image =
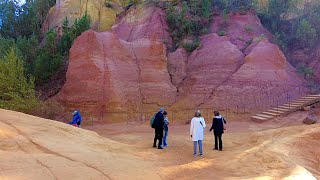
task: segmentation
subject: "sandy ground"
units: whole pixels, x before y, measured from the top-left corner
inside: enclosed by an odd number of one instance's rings
[[[299,112],[293,113],[286,117],[276,119],[270,122],[262,123],[229,120],[226,133],[223,135],[224,151],[213,151],[213,135],[209,131],[209,127],[206,128],[204,143],[204,157],[193,157],[192,141],[189,135],[189,125],[173,124],[169,127],[168,147],[162,150],[152,148],[154,132],[148,125],[138,125],[125,123],[85,126],[83,130],[61,123],[10,111],[0,110],[0,179],[300,179],[320,179],[320,124],[310,125],[302,125],[302,119],[307,116],[307,112]],[[212,120],[207,120],[207,125],[210,126]]]

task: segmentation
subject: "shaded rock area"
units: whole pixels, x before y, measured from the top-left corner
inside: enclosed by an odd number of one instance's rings
[[[253,40],[257,38],[266,38],[270,40],[272,40],[272,34],[265,29],[262,25],[259,19],[255,14],[251,13],[247,12],[249,13],[243,15],[238,13],[234,14],[230,14],[225,17],[221,16],[215,16],[214,19],[215,19],[213,24],[211,25],[210,29],[211,31],[219,34],[219,32],[225,32],[227,37],[228,37],[230,42],[238,47],[238,49],[244,52],[248,46],[252,44]]]
[[[317,79],[318,77],[318,81],[320,84],[320,42],[318,46],[319,47],[317,47],[313,56],[310,63],[310,67],[312,67],[314,71],[314,75],[315,75]]]
[[[320,118],[320,111],[317,112],[317,111],[318,110],[313,107],[311,107],[308,113],[308,115],[303,121],[303,123],[308,124],[308,125],[316,123]]]
[[[186,76],[187,70],[187,61],[188,55],[185,49],[181,48],[180,48],[173,52],[168,54],[168,71],[171,76],[171,80],[174,86],[175,85],[177,87],[181,87],[181,84],[184,80]]]

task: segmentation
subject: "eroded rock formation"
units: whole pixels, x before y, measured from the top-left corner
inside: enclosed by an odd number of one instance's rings
[[[69,68],[67,74],[67,81],[63,88],[57,96],[58,100],[63,103],[68,107],[77,107],[86,111],[92,112],[96,115],[101,116],[105,118],[125,112],[138,112],[148,108],[154,108],[160,106],[168,106],[175,103],[176,89],[171,83],[167,67],[166,49],[163,43],[157,40],[151,40],[147,38],[142,38],[132,42],[127,42],[118,38],[116,34],[109,32],[100,33],[90,30],[83,34],[77,39],[70,52],[70,57]],[[124,119],[129,117],[115,117]]]
[[[160,8],[150,7],[132,7],[122,19],[112,28],[112,32],[95,32],[91,30],[78,37],[70,52],[70,61],[66,83],[56,98],[66,106],[70,108],[80,108],[108,121],[114,121],[128,119],[148,119],[161,105],[171,110],[175,110],[177,114],[184,114],[183,109],[208,108],[213,109],[237,107],[241,106],[253,110],[257,105],[256,97],[260,97],[260,102],[270,106],[274,105],[274,98],[278,101],[284,100],[288,89],[294,89],[292,96],[298,96],[298,91],[294,87],[303,88],[303,82],[297,75],[294,68],[287,62],[283,54],[278,47],[267,40],[273,38],[262,26],[258,18],[253,15],[235,15],[230,17],[226,36],[220,36],[216,35],[218,25],[213,23],[211,33],[201,37],[201,46],[190,54],[179,48],[175,52],[167,53],[165,44],[171,42],[167,29],[164,13]]]

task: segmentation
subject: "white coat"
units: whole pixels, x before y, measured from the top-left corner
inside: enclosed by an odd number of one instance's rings
[[[192,135],[192,140],[194,141],[203,140],[204,138],[204,129],[206,126],[205,121],[203,117],[196,117],[192,118],[191,122],[190,131],[190,135]]]

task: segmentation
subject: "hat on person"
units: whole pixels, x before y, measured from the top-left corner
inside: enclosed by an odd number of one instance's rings
[[[161,107],[160,110],[161,111],[165,111],[165,108]]]
[[[71,114],[74,115],[78,114],[77,113],[77,111],[75,111]]]

